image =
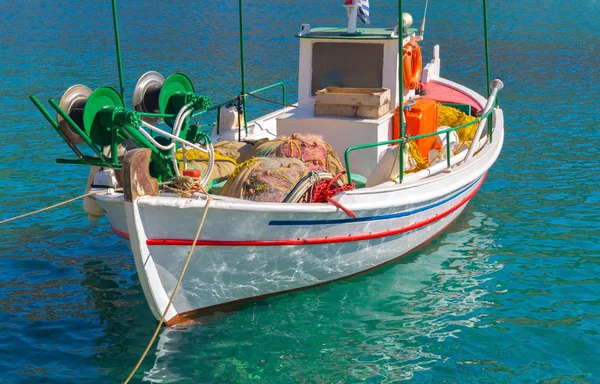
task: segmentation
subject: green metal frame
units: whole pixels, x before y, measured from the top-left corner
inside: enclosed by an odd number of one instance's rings
[[[400,144],[400,150],[399,154],[400,164],[400,172],[399,176],[401,181],[404,170],[404,155],[403,157],[404,147],[408,142],[442,134],[446,134],[446,143],[450,142],[449,136],[451,131],[456,131],[471,125],[479,123],[482,120],[489,117],[493,112],[495,108],[491,108],[488,112],[477,118],[471,122],[451,128],[431,133],[414,136],[409,136],[405,135],[398,139],[374,143],[364,144],[350,147],[345,150],[344,158],[348,175],[348,182],[352,183],[352,177],[349,156],[350,152],[358,150],[386,145]],[[450,145],[447,145],[447,165],[450,167],[451,156]]]
[[[217,134],[221,133],[220,132],[220,111],[222,107],[232,104],[237,102],[238,98],[237,97],[220,103],[212,106],[208,109],[195,112],[192,115],[192,117],[197,117],[207,113],[214,110],[217,110],[217,119],[216,123],[217,129]],[[282,97],[281,95],[282,104],[287,104],[286,88],[284,82],[277,82],[270,85],[257,89],[246,94],[241,95],[244,99],[248,95],[258,94],[258,93],[277,87],[281,87],[282,91]],[[246,108],[244,103],[244,112],[246,112]],[[246,118],[246,113],[244,113],[244,118]]]
[[[89,164],[114,167],[119,167],[117,156],[117,140],[120,130],[125,132],[129,137],[134,136],[135,140],[153,149],[153,155],[157,155],[161,152],[136,131],[132,133],[126,124],[119,127],[111,125],[111,157],[110,161],[93,143],[90,138],[59,106],[53,99],[49,100],[50,105],[57,111],[82,138],[98,157],[94,158],[82,154],[79,150],[64,134],[57,123],[35,96],[31,94],[30,99],[61,137],[73,151],[79,159],[73,160],[60,159],[60,162],[68,163]],[[194,112],[191,117],[199,116],[215,109],[219,112],[224,105],[241,100],[243,107],[243,121],[245,133],[248,133],[246,106],[246,97],[278,86],[282,86],[282,104],[286,105],[286,92],[284,83],[278,82],[246,94],[243,13],[243,0],[238,0],[239,10],[240,61],[241,89],[240,95],[236,98],[214,106]],[[475,122],[443,131],[425,135],[420,135],[409,139],[406,135],[406,127],[404,114],[400,112],[401,139],[352,147],[346,150],[345,157],[350,179],[350,165],[348,159],[348,153],[354,150],[376,146],[400,143],[400,182],[402,182],[404,171],[403,155],[405,146],[409,141],[442,133],[449,135],[450,131],[462,128]],[[125,107],[124,84],[116,0],[112,0],[112,11],[120,90],[119,96]],[[404,87],[403,76],[403,62],[402,58],[404,29],[402,21],[403,7],[403,0],[398,0],[398,45],[399,63],[398,68],[399,90],[401,96],[401,104],[403,104]],[[490,91],[489,50],[488,37],[487,0],[483,0],[483,16],[485,47],[487,91],[489,97]],[[161,113],[138,113],[137,116],[144,116],[159,117],[167,119],[173,118],[175,114]],[[488,127],[488,134],[491,141],[492,135],[492,127],[490,121]],[[221,119],[217,113],[217,128]],[[142,137],[137,137],[137,133]]]

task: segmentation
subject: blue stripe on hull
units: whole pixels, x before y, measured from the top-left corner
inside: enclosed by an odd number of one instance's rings
[[[418,208],[414,210],[391,214],[352,219],[354,218],[345,219],[317,220],[277,221],[278,220],[270,221],[268,225],[273,226],[286,226],[309,225],[321,225],[336,224],[351,223],[373,221],[383,220],[409,216],[441,205],[455,198],[478,183],[483,176],[480,177],[480,178],[454,194],[446,198],[435,203]]]

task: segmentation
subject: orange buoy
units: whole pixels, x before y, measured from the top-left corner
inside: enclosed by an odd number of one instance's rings
[[[420,48],[417,42],[411,39],[403,48],[403,82],[406,89],[416,89],[420,81],[422,70],[422,56]]]

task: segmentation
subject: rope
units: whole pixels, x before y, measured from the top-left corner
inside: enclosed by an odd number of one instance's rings
[[[167,313],[171,306],[188,266],[195,249],[198,238],[204,225],[209,206],[212,201],[212,197],[203,189],[203,191],[208,197],[198,229],[193,242],[192,247],[188,255],[179,278],[167,305],[152,337],[139,360],[129,375],[122,384],[127,384],[131,379],[142,363],[155,340],[165,319]]]
[[[51,206],[28,213],[18,216],[0,221],[0,225],[8,223],[16,220],[34,215],[40,213],[62,206],[72,202],[78,200],[97,194],[109,192],[109,188],[105,190],[95,191],[73,198]]]
[[[341,186],[336,188],[333,184],[346,172],[342,172],[335,175],[331,180],[322,180],[313,185],[311,200],[313,203],[328,202],[345,212],[349,216],[353,218],[357,217],[355,213],[338,202],[331,198],[338,193],[355,189],[354,183]]]
[[[279,105],[286,107],[297,108],[297,106],[296,105],[288,104],[280,102],[270,99],[262,97],[252,93],[247,93],[246,95],[254,97],[264,101]]]

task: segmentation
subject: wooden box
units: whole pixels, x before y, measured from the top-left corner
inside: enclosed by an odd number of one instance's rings
[[[314,115],[319,116],[355,117],[376,119],[390,111],[390,90],[386,88],[359,88],[337,87],[328,87],[316,92],[315,96]]]

